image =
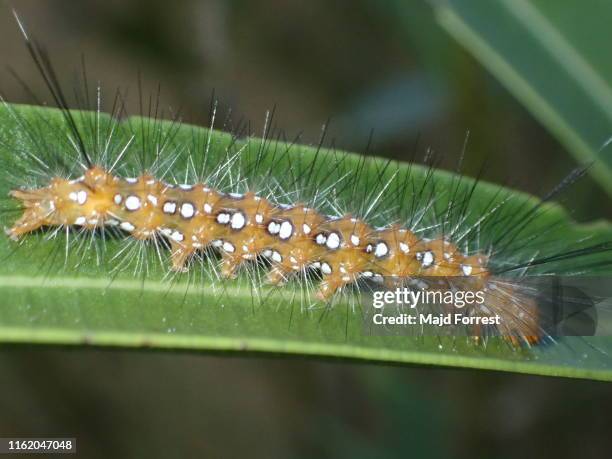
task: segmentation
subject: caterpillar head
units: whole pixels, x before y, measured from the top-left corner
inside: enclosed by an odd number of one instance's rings
[[[107,198],[113,195],[116,180],[101,167],[92,167],[86,171],[82,177],[72,180],[60,178],[54,178],[46,187],[31,189],[12,190],[10,196],[20,201],[25,212],[6,233],[14,240],[18,240],[23,235],[44,226],[77,225],[93,228],[102,223],[108,216],[108,212],[112,199]]]

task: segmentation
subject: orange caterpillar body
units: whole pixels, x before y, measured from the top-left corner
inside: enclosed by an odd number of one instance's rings
[[[261,256],[267,257],[272,265],[267,279],[274,284],[282,283],[295,272],[305,272],[312,267],[320,269],[323,279],[316,296],[322,300],[328,299],[345,286],[356,282],[361,278],[368,278],[376,282],[419,276],[465,277],[474,288],[483,288],[486,292],[486,307],[477,312],[481,315],[500,315],[504,322],[504,332],[514,343],[517,335],[529,342],[537,341],[539,330],[535,304],[510,287],[490,289],[487,256],[480,254],[465,256],[451,243],[443,239],[421,240],[412,231],[396,226],[376,230],[363,221],[353,217],[331,218],[303,205],[279,206],[251,192],[244,194],[224,194],[201,184],[173,186],[159,181],[148,173],[129,180],[116,177],[99,167],[90,167],[80,179],[70,180],[55,178],[44,188],[11,191],[11,195],[20,200],[25,208],[24,214],[7,232],[14,240],[43,226],[81,226],[89,230],[105,226],[117,226],[137,239],[144,240],[162,236],[170,242],[173,271],[187,270],[187,261],[196,252],[210,246],[217,247],[223,252],[221,272],[224,277],[233,277],[241,264]]]

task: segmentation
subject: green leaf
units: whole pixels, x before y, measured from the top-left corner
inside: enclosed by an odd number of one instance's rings
[[[571,1],[490,0],[485,2],[469,0],[442,0],[433,2],[439,23],[524,104],[539,121],[583,164],[596,163],[589,169],[592,175],[608,193],[612,196],[612,152],[608,149],[601,150],[612,135],[612,68],[609,57],[609,24],[612,17],[612,3],[604,0],[594,0],[583,8]]]
[[[606,352],[612,351],[612,340],[607,338],[566,338],[560,344],[517,350],[498,340],[491,340],[486,348],[461,338],[454,340],[431,337],[372,336],[365,330],[359,306],[353,309],[347,301],[330,308],[300,309],[301,303],[291,300],[301,292],[292,283],[278,290],[266,286],[255,292],[246,277],[223,283],[211,281],[202,270],[194,269],[187,274],[166,279],[167,253],[160,265],[153,249],[132,243],[134,250],[118,255],[126,246],[126,241],[86,237],[66,252],[63,234],[50,239],[47,232],[28,235],[20,245],[3,236],[0,241],[0,343],[115,346],[221,352],[245,352],[300,355],[408,364],[438,365],[606,380],[612,380],[612,363]],[[71,145],[59,143],[66,131],[58,110],[20,106],[8,106],[0,112],[0,161],[4,171],[0,191],[4,194],[17,183],[31,183],[35,178],[19,176],[29,171],[23,151],[31,141],[23,127],[38,139],[37,155],[68,154]],[[547,204],[544,212],[534,224],[533,231],[559,227],[549,235],[563,246],[570,247],[571,242],[588,237],[591,241],[612,239],[612,225],[606,222],[583,225],[574,224],[559,205]],[[383,182],[393,175],[410,170],[413,183],[420,188],[429,170],[418,165],[394,164],[388,171],[381,173],[384,161],[378,158],[364,159],[349,153],[341,158],[348,169],[363,165],[358,186],[337,198],[346,203],[363,199],[375,177]],[[184,125],[175,130],[173,147],[191,145],[195,134],[210,140],[211,156],[222,158],[233,139],[226,133]],[[538,204],[537,198],[481,181],[475,188],[470,207],[477,210],[479,205],[510,196],[530,208]],[[125,139],[128,123],[135,137],[130,148],[137,152],[147,145],[152,133],[140,127],[152,126],[150,120],[134,118],[117,125],[115,137]],[[435,186],[440,196],[458,186],[456,174],[434,170]],[[313,147],[294,146],[286,157],[309,165],[316,153]],[[235,140],[234,148],[241,151],[241,160],[247,162],[250,154],[260,149],[260,139]],[[11,200],[5,203],[1,224],[8,227],[19,214],[10,212],[16,204]],[[279,179],[288,173],[284,161],[268,159],[273,172]],[[99,130],[80,129],[88,142],[93,141],[87,133],[104,132],[111,118],[104,116],[99,119]],[[340,153],[323,149],[320,154],[325,164],[332,164]],[[115,256],[128,263],[129,269],[117,272]],[[90,113],[78,112],[80,123],[93,119]],[[157,122],[163,131],[174,130],[170,122]],[[187,163],[184,157],[177,157],[175,168]],[[461,186],[470,189],[473,181],[464,178]],[[272,147],[283,151],[288,146],[279,142]],[[508,203],[510,212],[517,210]]]

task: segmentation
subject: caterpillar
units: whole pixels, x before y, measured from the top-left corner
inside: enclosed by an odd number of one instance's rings
[[[71,111],[47,54],[30,39],[19,22],[26,45],[62,115],[56,138],[40,139],[34,126],[17,110],[6,102],[3,109],[22,131],[8,133],[3,141],[13,155],[2,159],[15,177],[30,176],[29,183],[17,183],[8,193],[19,214],[5,232],[17,245],[33,233],[44,231],[52,237],[76,231],[87,238],[105,238],[111,236],[151,251],[177,276],[197,269],[197,260],[209,267],[209,279],[234,279],[246,270],[257,289],[261,283],[281,289],[296,282],[306,289],[309,303],[334,304],[339,296],[375,285],[390,289],[425,277],[432,290],[468,289],[485,291],[484,305],[468,309],[468,316],[502,317],[497,332],[511,345],[534,345],[546,336],[535,296],[519,282],[530,274],[558,272],[565,261],[578,273],[576,261],[609,263],[610,244],[597,236],[554,244],[559,226],[542,220],[550,201],[584,174],[584,167],[574,171],[538,204],[531,198],[497,189],[487,202],[475,203],[475,191],[492,186],[485,182],[449,173],[448,188],[441,189],[435,179],[433,160],[428,167],[401,167],[392,161],[360,157],[323,148],[323,141],[310,158],[272,129],[269,117],[261,140],[256,140],[239,125],[220,148],[214,148],[211,130],[191,129],[191,138],[180,137],[184,129],[178,116],[164,122],[156,116],[160,109],[153,101],[148,110],[155,117],[122,122],[121,91],[115,97],[117,108],[106,118],[99,109],[100,91],[94,95],[98,105],[94,111]],[[80,101],[90,100],[86,77]],[[210,129],[214,127],[217,106],[213,99]],[[40,122],[52,126],[54,122],[41,111]],[[479,336],[482,330],[476,325],[467,333]],[[125,263],[131,263],[128,248]]]

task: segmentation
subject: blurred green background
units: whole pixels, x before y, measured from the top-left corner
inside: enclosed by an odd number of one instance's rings
[[[206,124],[212,89],[221,102],[221,118],[249,119],[255,132],[261,132],[266,110],[276,105],[276,121],[290,139],[302,132],[303,143],[316,143],[323,123],[331,117],[329,136],[339,148],[362,151],[373,128],[374,138],[371,153],[406,160],[421,159],[429,147],[442,156],[443,167],[454,168],[469,130],[465,170],[474,174],[486,160],[486,178],[540,195],[556,184],[577,162],[515,98],[437,23],[432,6],[425,1],[283,1],[93,1],[21,1],[16,6],[33,34],[48,48],[60,78],[68,88],[74,83],[83,53],[91,81],[100,81],[109,107],[115,87],[129,88],[128,111],[138,113],[137,73],[141,72],[145,95],[162,88],[162,105],[181,110],[189,121]],[[165,353],[4,347],[0,348],[0,436],[77,436],[80,451],[90,457],[248,456],[253,457],[421,457],[606,457],[612,447],[608,421],[612,406],[612,392],[607,384],[471,371],[406,368],[252,357],[224,357]],[[20,38],[9,9],[4,7],[0,16],[0,59],[40,95],[45,92]],[[588,176],[561,199],[580,221],[612,216],[610,199]],[[0,73],[0,88],[10,102],[30,101],[18,82],[5,70]],[[606,35],[591,38],[599,45]]]

